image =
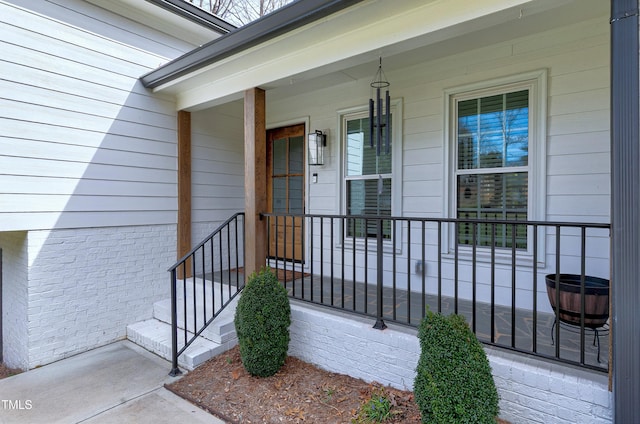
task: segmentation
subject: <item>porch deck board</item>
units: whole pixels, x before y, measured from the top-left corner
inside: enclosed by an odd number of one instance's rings
[[[476,301],[475,332],[480,341],[503,347],[533,352],[556,359],[555,332],[554,328],[555,315],[551,313],[538,312],[535,320],[536,341],[534,349],[533,342],[534,319],[532,310],[515,308],[515,328],[512,324],[512,308],[508,306],[494,305],[493,341],[491,337],[491,303]],[[357,313],[371,316],[373,326],[377,313],[376,285],[356,282],[355,289],[352,281],[325,277],[314,275],[283,281],[291,297],[298,299]],[[422,293],[395,288],[395,303],[392,287],[383,287],[383,320],[391,322],[418,327],[426,312],[426,307],[435,312],[440,312],[446,315],[456,312],[465,317],[470,326],[474,325],[472,301],[459,298],[456,306],[455,298],[442,295],[439,303],[437,294],[426,294],[423,299]],[[599,362],[596,334],[591,328],[585,328],[584,337],[585,364],[607,371],[608,366],[609,332],[605,328],[598,329],[600,347]],[[559,358],[565,360],[579,362],[581,347],[579,327],[561,323],[559,339],[560,343]]]
[[[510,306],[494,305],[493,341],[491,337],[491,324],[492,310],[491,303],[476,301],[475,332],[480,341],[502,347],[535,353],[556,360],[556,338],[554,329],[555,315],[551,313],[538,312],[535,319],[536,342],[533,347],[534,316],[530,309],[515,308],[515,328],[512,324],[512,310]],[[376,285],[353,281],[336,277],[313,275],[279,269],[279,278],[292,298],[372,317],[372,327],[376,320],[377,306]],[[426,294],[423,299],[421,292],[412,291],[396,288],[394,302],[393,288],[386,285],[383,289],[383,319],[387,322],[418,327],[427,309],[447,315],[456,312],[455,298],[442,295]],[[584,364],[604,371],[608,368],[609,348],[609,330],[604,328],[597,329],[600,347],[599,362],[596,333],[591,328],[585,328],[584,345]],[[561,323],[559,339],[559,358],[565,361],[580,362],[581,341],[580,328]],[[233,285],[237,284],[237,280],[244,281],[244,275],[240,273],[217,272],[213,275],[209,274],[205,278]],[[469,300],[458,298],[457,305],[457,313],[465,317],[470,326],[473,326],[473,303]]]

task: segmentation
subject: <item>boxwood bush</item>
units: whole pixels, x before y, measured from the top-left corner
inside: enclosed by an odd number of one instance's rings
[[[419,338],[421,349],[414,386],[414,396],[421,411],[423,423],[495,423],[499,412],[498,396],[488,360],[482,346],[465,321],[464,317],[456,315],[445,316],[428,311],[419,328]]]
[[[290,337],[289,328],[291,321],[291,312],[288,296],[285,288],[281,285],[272,271],[267,268],[253,274],[249,278],[239,300],[235,314],[235,327],[238,338],[241,357],[244,368],[252,375],[262,377],[274,375],[284,364],[287,354]]]

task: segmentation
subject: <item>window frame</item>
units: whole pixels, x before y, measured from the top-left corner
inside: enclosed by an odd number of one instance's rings
[[[391,163],[391,173],[383,174],[383,178],[391,178],[391,216],[402,216],[402,131],[403,114],[401,98],[391,99],[392,140],[391,149],[392,158]],[[338,184],[340,188],[340,198],[339,215],[347,215],[347,180],[363,180],[370,179],[359,176],[348,176],[347,169],[347,121],[369,117],[369,110],[367,105],[360,106],[337,110],[340,146],[340,170],[338,178]],[[398,225],[395,240],[392,233],[390,239],[384,239],[384,252],[391,252],[394,245],[400,250],[402,236],[402,228]],[[356,249],[364,249],[365,243],[368,239],[368,250],[375,249],[375,238],[367,237],[356,237]],[[353,236],[347,236],[341,227],[340,231],[342,242],[346,248],[353,247]],[[378,174],[374,174],[376,179]]]
[[[444,181],[445,217],[457,218],[457,169],[458,165],[457,120],[457,103],[460,101],[513,92],[525,89],[529,91],[529,119],[528,166],[506,167],[504,173],[526,169],[528,182],[527,221],[541,221],[545,219],[546,203],[546,163],[547,93],[547,69],[534,71],[450,88],[444,91],[445,112],[444,139],[444,156],[445,174]],[[533,253],[533,231],[527,231],[527,249],[517,249],[517,258],[524,265],[532,265]],[[451,255],[457,242],[454,226],[452,224],[447,237],[443,241],[442,254]],[[543,265],[545,254],[544,230],[540,228],[538,234],[538,266]],[[511,261],[511,248],[495,247],[496,262]],[[476,246],[477,261],[490,261],[490,246]],[[458,249],[460,257],[471,257],[473,246],[459,244]],[[473,171],[481,171],[473,173],[486,173],[480,168]]]

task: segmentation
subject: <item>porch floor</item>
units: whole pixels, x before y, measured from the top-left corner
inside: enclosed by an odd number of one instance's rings
[[[492,308],[490,303],[477,301],[475,312],[475,331],[479,340],[503,347],[533,353],[553,359],[559,358],[564,361],[580,363],[581,340],[580,327],[561,323],[558,339],[554,328],[555,318],[554,313],[538,312],[535,319],[531,310],[498,305],[494,305],[493,332],[491,323]],[[372,316],[372,325],[376,322],[376,285],[345,280],[324,276],[304,274],[279,269],[279,278],[285,285],[290,297],[343,310]],[[427,308],[447,315],[456,312],[466,317],[467,322],[473,327],[474,323],[473,301],[459,298],[456,305],[455,298],[430,294],[423,296],[418,292],[396,288],[395,295],[392,287],[383,287],[383,320],[390,322],[417,327],[420,323]],[[609,328],[600,328],[595,331],[589,327],[584,330],[584,365],[605,371],[608,369],[609,348]],[[229,277],[216,275],[216,281],[228,282]],[[235,281],[235,273],[231,279]],[[534,326],[536,337],[534,341]]]

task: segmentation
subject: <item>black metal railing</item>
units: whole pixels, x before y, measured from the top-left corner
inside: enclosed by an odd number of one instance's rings
[[[245,282],[242,267],[244,263],[244,213],[236,213],[222,224],[213,232],[169,269],[171,277],[172,368],[170,375],[174,376],[181,373],[178,367],[178,358],[242,290]]]
[[[418,327],[427,310],[464,315],[478,338],[486,344],[602,371],[608,368],[608,355],[600,352],[600,346],[608,352],[609,342],[600,344],[600,337],[608,333],[608,319],[595,325],[587,308],[594,300],[590,284],[594,274],[607,283],[606,293],[596,302],[602,307],[606,302],[607,310],[598,312],[608,318],[608,291],[610,225],[603,223],[583,223],[485,219],[454,219],[375,216],[300,215],[264,213],[267,222],[269,245],[269,266],[282,271],[282,279],[292,298],[371,317],[377,328],[385,328],[385,321]],[[577,300],[569,299],[562,289],[566,274],[574,276],[577,282]],[[362,237],[353,228],[376,228],[376,237]],[[574,303],[578,318],[567,319],[566,302]],[[593,334],[593,343],[585,338]]]

